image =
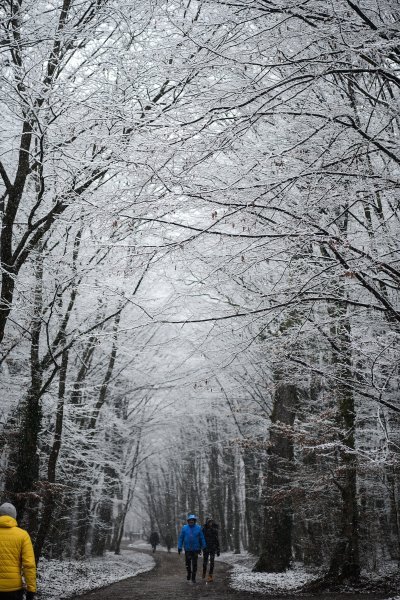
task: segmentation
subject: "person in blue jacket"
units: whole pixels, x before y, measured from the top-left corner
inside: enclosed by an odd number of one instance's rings
[[[178,553],[181,554],[183,547],[185,551],[185,560],[187,572],[187,580],[196,583],[197,561],[202,550],[205,550],[206,544],[202,529],[196,522],[198,518],[193,514],[189,514],[187,520],[187,525],[183,526],[178,539]]]

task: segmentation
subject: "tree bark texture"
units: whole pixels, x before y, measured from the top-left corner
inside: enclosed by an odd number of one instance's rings
[[[271,425],[267,472],[265,491],[264,528],[261,553],[254,568],[254,572],[284,572],[290,565],[292,557],[292,512],[290,492],[292,464],[294,456],[293,442],[287,430],[293,426],[296,412],[297,396],[297,390],[296,386],[282,382],[279,374],[276,379],[276,389],[271,417]]]

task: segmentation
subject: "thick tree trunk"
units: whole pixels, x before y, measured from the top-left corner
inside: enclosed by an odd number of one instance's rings
[[[353,381],[351,347],[351,329],[345,302],[337,304],[331,312],[335,324],[332,328],[332,333],[335,337],[335,349],[333,355],[333,364],[337,381],[335,393],[337,408],[337,424],[339,432],[338,448],[338,459],[333,481],[339,490],[341,499],[339,527],[336,543],[333,548],[328,572],[325,576],[309,585],[305,586],[305,590],[312,591],[317,591],[333,584],[340,584],[346,581],[356,584],[360,576],[359,535],[359,517],[357,479],[357,458],[355,445],[356,415],[354,397],[352,386]]]
[[[56,502],[53,511],[53,517],[48,535],[50,542],[47,549],[46,555],[57,560],[61,560],[65,558],[69,558],[73,556],[71,516],[73,510],[74,500],[73,492],[64,492]]]
[[[82,490],[78,499],[76,510],[76,523],[75,530],[76,538],[74,556],[79,559],[86,557],[86,549],[88,541],[88,536],[90,529],[91,521],[90,517],[91,513],[91,489]]]
[[[68,351],[63,351],[59,378],[58,401],[57,406],[55,428],[53,442],[48,462],[47,477],[48,486],[45,494],[39,527],[34,546],[36,561],[38,562],[42,553],[44,544],[52,524],[53,513],[56,505],[56,499],[59,494],[55,488],[57,463],[60,450],[63,426],[65,393],[66,389],[66,380],[68,364]]]
[[[15,285],[15,280],[21,265],[17,266],[14,259],[14,250],[13,246],[15,233],[15,223],[27,180],[30,173],[30,153],[33,131],[31,122],[25,120],[22,126],[19,151],[18,162],[14,182],[7,181],[7,191],[8,201],[3,205],[2,224],[0,231],[0,255],[1,269],[0,308],[0,345],[4,338],[5,330],[13,304]],[[18,29],[21,25],[19,18],[14,15],[14,19],[11,21],[12,27]],[[20,506],[23,510],[24,503]],[[4,172],[2,175],[4,181]]]
[[[283,572],[290,566],[292,555],[292,509],[290,495],[291,474],[293,457],[293,443],[286,429],[282,430],[280,426],[292,426],[294,422],[297,400],[297,390],[295,386],[283,383],[278,374],[271,421],[271,427],[266,488],[266,497],[264,513],[264,529],[261,554],[253,570],[257,572]]]
[[[113,506],[112,499],[106,497],[101,499],[97,513],[95,523],[93,529],[93,535],[91,549],[91,556],[103,556],[106,549],[107,541],[111,533],[112,527]]]
[[[5,487],[10,494],[17,509],[19,520],[21,521],[29,504],[29,498],[39,477],[39,465],[38,444],[42,415],[40,400],[42,395],[43,375],[39,354],[40,338],[42,322],[43,299],[42,295],[43,277],[43,259],[42,254],[38,252],[35,268],[36,283],[34,296],[33,317],[31,327],[31,342],[30,361],[31,383],[26,398],[22,403],[19,412],[20,425],[16,453],[10,462],[13,467],[8,474]],[[29,517],[31,534],[36,528],[36,506],[31,507]]]
[[[391,536],[393,540],[394,555],[399,563],[400,561],[400,519],[399,486],[397,469],[395,465],[392,465],[389,469],[387,476],[388,486],[390,497],[390,514],[389,519]]]
[[[340,582],[347,580],[358,581],[360,574],[359,552],[358,523],[357,488],[356,469],[353,465],[347,464],[345,474],[341,480],[341,492],[342,502],[340,539],[337,543],[334,551],[331,560],[328,578]]]
[[[355,437],[356,419],[354,398],[351,383],[353,378],[351,363],[351,332],[349,319],[346,314],[347,308],[339,306],[338,310],[337,341],[341,352],[335,355],[336,374],[339,382],[337,388],[338,422],[341,432],[341,445],[339,459],[338,474],[334,481],[339,488],[342,500],[341,517],[341,528],[339,534],[339,539],[332,555],[328,578],[341,582],[348,579],[358,580],[360,573],[357,490],[357,459],[355,451]]]

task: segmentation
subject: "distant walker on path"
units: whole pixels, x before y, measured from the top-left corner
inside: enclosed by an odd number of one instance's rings
[[[168,552],[170,552],[173,545],[173,536],[169,533],[168,532],[165,536],[165,542],[167,549]]]
[[[22,575],[23,574],[26,584],[26,600],[33,600],[36,590],[36,568],[34,552],[29,534],[24,530],[18,527],[16,519],[17,515],[16,509],[11,503],[5,503],[0,506],[0,600],[23,600],[24,590]]]
[[[151,545],[153,552],[153,554],[156,550],[157,545],[160,543],[160,538],[158,533],[156,532],[152,532],[150,536],[149,541]]]
[[[203,554],[203,570],[202,577],[205,578],[207,571],[208,561],[210,562],[209,571],[208,582],[212,582],[213,580],[214,565],[215,555],[220,556],[220,550],[218,532],[218,525],[210,517],[206,519],[205,524],[202,530],[206,543],[206,549]]]
[[[187,574],[187,580],[195,584],[196,582],[197,565],[198,557],[201,553],[206,548],[206,544],[202,530],[202,528],[196,523],[197,517],[193,514],[189,514],[187,520],[187,525],[184,525],[180,533],[178,541],[178,553],[181,554],[183,547],[185,551],[185,559]]]

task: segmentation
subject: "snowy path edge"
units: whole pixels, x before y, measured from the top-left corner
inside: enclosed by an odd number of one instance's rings
[[[70,560],[61,561],[49,560],[40,561],[39,570],[38,600],[65,600],[89,593],[89,592],[107,587],[113,584],[150,571],[155,567],[155,561],[151,556],[138,552],[125,551],[119,556],[108,552],[104,558],[89,559],[84,561]]]

